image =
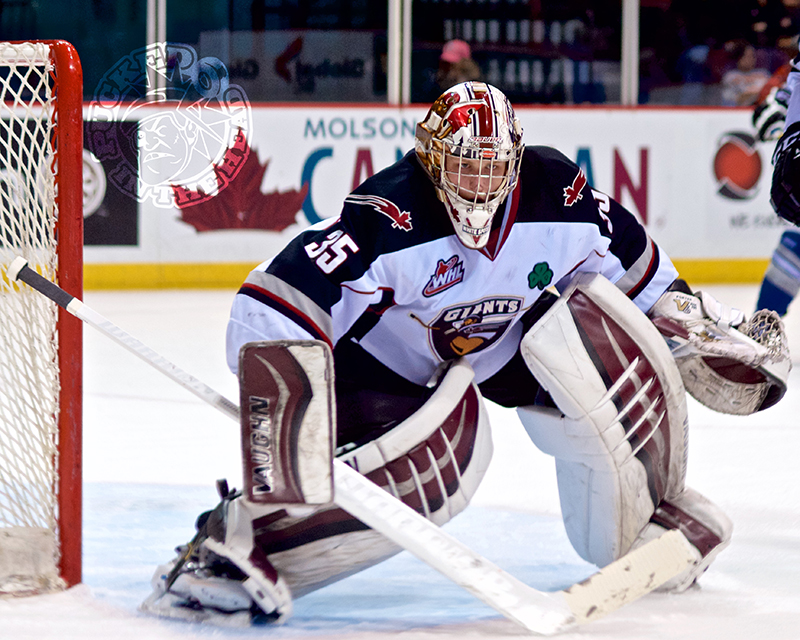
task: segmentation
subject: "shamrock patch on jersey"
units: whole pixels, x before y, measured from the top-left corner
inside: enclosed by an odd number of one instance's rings
[[[548,262],[541,262],[536,264],[528,275],[528,284],[531,289],[537,288],[540,290],[544,290],[552,281],[554,273],[550,268]]]
[[[442,311],[433,323],[428,326],[430,343],[437,356],[444,360],[451,359],[484,350],[499,340],[505,333],[522,307],[522,299],[512,297],[489,297],[479,301],[451,307]]]

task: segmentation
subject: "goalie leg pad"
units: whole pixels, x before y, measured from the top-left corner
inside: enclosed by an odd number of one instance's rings
[[[224,513],[215,511],[202,526],[217,533],[201,544],[196,563],[185,567],[192,575],[164,589],[166,571],[160,567],[155,582],[161,585],[141,608],[162,615],[223,624],[250,624],[252,609],[227,610],[252,602],[265,614],[273,608],[270,618],[284,620],[291,610],[291,600],[379,563],[402,549],[340,508],[330,505],[306,507],[296,505],[255,503],[240,496],[234,499]],[[436,524],[444,524],[466,507],[486,472],[493,452],[488,417],[470,365],[461,359],[447,369],[432,396],[417,412],[378,438],[344,455],[340,458]],[[204,558],[223,559],[218,565],[237,567],[237,580],[223,585]],[[214,576],[200,585],[199,579]]]
[[[435,392],[419,410],[396,427],[374,440],[339,458],[437,524],[442,525],[465,508],[486,473],[493,451],[489,421],[482,395],[473,380],[474,374],[467,360],[459,359],[448,368]]]
[[[676,529],[682,532],[696,550],[696,557],[694,565],[663,584],[657,591],[674,592],[682,592],[694,584],[720,552],[730,544],[733,528],[732,522],[722,510],[704,496],[692,489],[687,487],[681,495],[669,501],[662,501],[634,543],[633,548],[637,548],[655,538],[660,536],[667,530]]]
[[[630,300],[602,276],[587,273],[576,278],[559,300],[521,340],[521,353],[534,376],[550,394],[559,410],[525,406],[517,410],[526,429],[538,448],[556,457],[559,489],[565,525],[572,544],[583,558],[602,567],[625,554],[662,499],[676,497],[684,490],[687,426],[685,393],[677,367],[661,335]]]
[[[617,446],[609,447],[610,433],[601,433],[593,422],[586,420],[577,423],[566,418],[557,411],[538,407],[522,407],[517,410],[522,423],[535,445],[544,452],[555,456],[558,488],[563,520],[569,539],[580,557],[599,566],[604,566],[624,555],[643,526],[648,522],[653,510],[653,502],[648,490],[647,469],[637,458],[630,456],[630,448],[622,438],[616,436]],[[625,458],[618,455],[627,450]]]

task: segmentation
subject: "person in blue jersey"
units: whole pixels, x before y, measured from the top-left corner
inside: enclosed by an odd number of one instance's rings
[[[771,202],[777,214],[794,226],[783,231],[778,244],[773,253],[760,287],[756,309],[772,309],[782,316],[786,314],[790,305],[800,290],[800,232],[795,227],[800,224],[800,162],[798,158],[800,147],[798,140],[800,133],[800,97],[794,89],[800,78],[800,54],[783,71],[782,83],[772,89],[756,107],[753,113],[753,123],[760,141],[778,140],[773,157],[773,170],[771,190]]]
[[[695,564],[662,588],[679,592],[691,586],[730,539],[732,523],[711,501],[685,486],[686,390],[718,410],[748,414],[774,404],[785,390],[785,354],[737,337],[746,324],[742,313],[688,288],[667,256],[627,209],[589,184],[583,171],[555,148],[524,145],[522,126],[505,94],[482,82],[464,82],[443,92],[417,127],[415,148],[396,163],[368,179],[346,197],[340,214],[301,231],[280,253],[253,269],[234,299],[227,331],[228,364],[236,373],[241,346],[254,342],[293,339],[324,341],[334,358],[338,457],[440,526],[463,510],[481,482],[492,453],[485,399],[514,409],[537,447],[556,458],[563,517],[571,542],[582,557],[602,567],[669,529],[683,530],[695,550]],[[333,504],[302,513],[253,502],[235,491],[198,521],[198,537],[172,561],[158,568],[144,609],[159,615],[222,623],[286,620],[294,599],[398,553],[399,548]],[[739,363],[722,374],[714,368],[717,362]]]

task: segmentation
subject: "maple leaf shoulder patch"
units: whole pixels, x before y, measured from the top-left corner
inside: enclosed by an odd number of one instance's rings
[[[399,207],[393,202],[385,198],[374,195],[370,195],[350,194],[344,201],[351,204],[370,206],[376,211],[382,214],[391,220],[393,228],[401,229],[407,232],[412,230],[411,214],[407,211],[401,211]]]
[[[572,206],[583,197],[582,191],[587,183],[587,179],[583,170],[579,168],[579,172],[570,186],[564,188],[564,205],[568,207]]]

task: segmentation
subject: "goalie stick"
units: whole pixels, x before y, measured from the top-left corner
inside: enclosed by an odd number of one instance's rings
[[[334,459],[334,503],[405,549],[503,615],[534,634],[552,635],[599,618],[648,593],[687,568],[693,561],[690,544],[679,531],[673,530],[610,564],[580,583],[558,592],[542,592],[526,585],[452,537],[434,524],[341,461]],[[59,305],[78,318],[109,336],[125,348],[234,420],[239,421],[238,406],[158,354],[129,334],[30,268],[24,258],[16,257],[6,270],[10,280],[21,280]]]

